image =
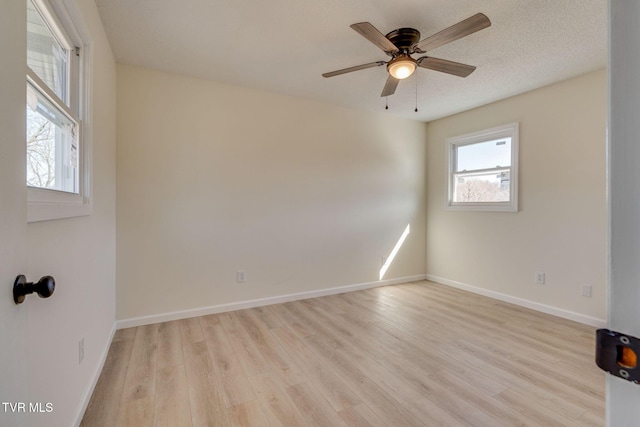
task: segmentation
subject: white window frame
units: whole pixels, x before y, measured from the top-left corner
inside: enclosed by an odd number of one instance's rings
[[[71,102],[70,106],[55,104],[67,114],[72,113],[79,121],[79,194],[27,186],[27,221],[34,222],[90,215],[93,211],[92,190],[92,145],[91,84],[92,42],[80,12],[74,2],[63,0],[33,0],[47,22],[57,34],[63,34],[70,44],[72,49],[79,48],[79,58],[73,51],[71,60],[78,64],[71,67],[70,83],[69,87]],[[54,101],[55,95],[27,65],[26,80],[37,87],[46,96]]]
[[[447,175],[448,191],[446,192],[445,209],[450,210],[483,211],[510,212],[518,212],[518,162],[519,140],[519,122],[508,124],[489,129],[449,138],[446,141],[447,151]],[[511,166],[507,168],[496,168],[496,172],[499,169],[509,169],[510,173],[509,179],[510,191],[509,201],[503,202],[453,202],[457,157],[457,149],[462,146],[495,140],[508,137],[511,138]]]

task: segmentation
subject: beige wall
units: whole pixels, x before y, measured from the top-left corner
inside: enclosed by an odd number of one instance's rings
[[[52,402],[53,413],[29,414],[29,426],[72,426],[80,415],[93,382],[97,377],[114,326],[115,312],[115,101],[116,67],[93,0],[76,0],[93,42],[92,106],[93,124],[93,215],[81,217],[28,224],[28,279],[35,280],[44,275],[53,275],[56,280],[56,290],[51,298],[44,300],[33,296],[28,299],[28,354],[30,402]],[[85,337],[85,356],[81,365],[78,361],[78,340]]]
[[[388,255],[408,224],[412,227],[410,234],[384,279],[390,279],[425,274],[425,217],[424,192],[425,124],[396,118],[387,115],[358,112],[299,99],[118,64],[117,245],[117,316],[118,320],[377,281],[383,255]],[[247,282],[236,284],[236,270],[245,270]]]
[[[604,70],[592,73],[433,122],[428,124],[427,199],[427,275],[516,298],[601,320],[606,318],[606,273],[607,263],[605,177],[606,107],[606,74]],[[445,138],[516,122],[520,122],[519,197],[519,213],[460,212],[445,211],[446,173]],[[593,285],[593,298],[581,297],[580,292],[582,283]],[[534,275],[537,271],[546,273],[546,285],[534,285]]]

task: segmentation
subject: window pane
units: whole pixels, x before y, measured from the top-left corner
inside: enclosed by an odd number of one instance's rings
[[[27,64],[38,76],[63,102],[68,103],[67,90],[68,67],[69,53],[60,43],[43,19],[30,0],[27,0]]]
[[[453,178],[454,180],[454,187],[453,202],[509,202],[510,198],[510,172],[507,170],[499,172],[469,173],[455,174]]]
[[[499,167],[507,167],[511,166],[511,138],[500,138],[502,139],[493,140],[479,143],[457,146],[456,152],[457,152],[456,172],[467,171],[482,169],[489,169]]]
[[[27,107],[26,111],[27,121],[26,125],[27,131],[27,184],[33,187],[46,188],[75,193],[79,193],[78,142],[78,124],[70,119],[50,102],[31,85],[27,84]]]

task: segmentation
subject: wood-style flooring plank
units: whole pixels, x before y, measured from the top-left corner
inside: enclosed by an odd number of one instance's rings
[[[150,395],[133,400],[122,402],[119,409],[118,418],[115,424],[116,427],[154,427],[154,395]]]
[[[276,373],[278,377],[287,385],[292,385],[300,383],[306,380],[304,373],[292,362],[289,356],[271,334],[266,326],[255,315],[252,310],[245,310],[237,312],[240,323],[261,353],[269,365],[272,372]]]
[[[270,367],[262,354],[253,341],[241,325],[235,312],[225,313],[219,315],[219,319],[222,324],[228,338],[247,376],[249,377],[270,371]]]
[[[232,426],[232,421],[225,404],[223,387],[219,383],[214,371],[212,360],[205,343],[201,342],[192,343],[188,341],[183,344],[191,416],[193,427],[210,426]]]
[[[107,427],[115,425],[118,416],[120,399],[124,388],[130,356],[132,351],[135,335],[135,328],[124,330],[128,331],[125,339],[125,334],[120,334],[116,333],[110,348],[102,371],[84,415],[81,427]],[[129,333],[133,330],[133,334]]]
[[[274,427],[279,426],[287,427],[302,426],[308,426],[308,425],[297,409],[294,403],[284,389],[280,380],[276,378],[270,373],[265,373],[250,377],[250,379],[261,406],[263,413],[268,421],[269,425]]]
[[[155,382],[158,336],[159,324],[138,327],[136,333],[128,366],[124,388],[121,399],[122,402],[127,402],[138,399],[153,396],[155,393]]]
[[[306,382],[290,386],[286,390],[302,416],[310,426],[333,426],[337,427],[346,425],[336,412],[333,409],[330,404],[315,387]]]
[[[316,354],[301,341],[297,337],[292,331],[285,327],[275,328],[270,331],[282,345],[285,350],[300,368],[304,369],[306,377],[315,384],[322,394],[330,403],[335,410],[338,411],[354,406],[360,403],[360,399],[338,375],[327,365],[320,360]]]
[[[282,327],[283,325],[282,319],[275,313],[272,306],[265,306],[261,307],[257,307],[253,308],[253,310],[263,323],[270,329],[275,328]]]
[[[226,333],[218,315],[201,316],[201,324],[203,331],[204,338],[212,358],[214,369],[218,377],[222,378],[227,377],[245,376],[245,372],[232,345]]]
[[[155,427],[191,427],[192,425],[188,387],[185,365],[176,365],[157,369],[156,380],[155,415]]]
[[[182,346],[182,341],[180,323],[176,321],[160,323],[158,329],[158,338],[157,369],[184,364]]]
[[[256,399],[251,401],[234,406],[230,409],[233,422],[233,425],[239,427],[244,427],[269,426],[262,411],[260,404]]]
[[[338,412],[341,417],[347,426],[351,427],[385,427],[388,425],[378,418],[365,404],[361,403],[358,405],[344,409]]]
[[[332,366],[334,370],[376,414],[380,418],[386,423],[390,425],[417,426],[421,425],[419,418],[413,413],[405,408],[394,395],[395,390],[386,388],[384,384],[379,384],[357,365],[343,355],[338,353],[318,336],[312,336],[304,339],[307,344],[328,364]],[[387,381],[392,381],[391,374]]]
[[[189,342],[191,343],[203,341],[204,337],[199,317],[195,317],[193,318],[182,319],[177,321],[180,326],[182,340],[185,342]]]

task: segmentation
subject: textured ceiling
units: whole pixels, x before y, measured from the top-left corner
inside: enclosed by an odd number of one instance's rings
[[[378,67],[325,79],[321,73],[388,58],[384,53],[349,27],[352,23],[369,21],[385,34],[399,27],[417,28],[425,38],[480,11],[488,16],[493,26],[429,52],[432,56],[477,66],[477,70],[466,79],[419,68],[413,76],[401,82],[395,95],[388,98],[388,113],[417,120],[428,121],[485,104],[574,76],[605,67],[607,52],[607,2],[602,0],[271,0],[95,0],[117,61],[123,63],[223,82],[370,111],[384,111],[385,99],[379,97],[387,76],[385,67]],[[416,80],[419,111],[415,114]]]

